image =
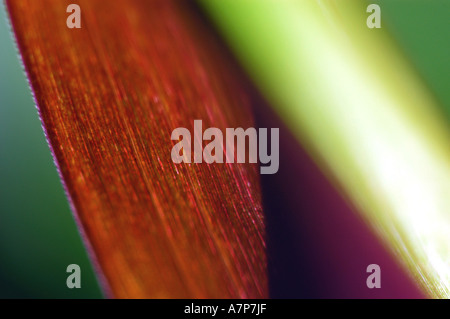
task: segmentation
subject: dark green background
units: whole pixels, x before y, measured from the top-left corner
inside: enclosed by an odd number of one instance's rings
[[[368,2],[380,4],[381,10],[383,27],[387,28],[418,71],[420,75],[439,101],[447,118],[450,119],[450,1],[446,0],[410,0],[406,1],[398,0],[379,0]]]
[[[48,148],[24,73],[20,64],[6,18],[4,7],[0,4],[0,298],[50,298],[99,298],[101,294],[76,227]],[[369,2],[381,4],[382,13],[382,26],[390,30],[392,34],[437,98],[443,107],[443,113],[450,119],[450,0],[380,0]],[[72,263],[80,265],[82,272],[82,288],[70,290],[66,286],[66,266]]]

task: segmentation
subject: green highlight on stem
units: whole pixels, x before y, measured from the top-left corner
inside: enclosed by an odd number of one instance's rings
[[[337,183],[374,229],[431,297],[450,297],[450,129],[435,100],[409,64],[397,49],[383,29],[369,29],[365,23],[369,14],[361,1],[299,0],[200,0],[201,4],[217,25],[256,84],[274,108],[314,158]]]

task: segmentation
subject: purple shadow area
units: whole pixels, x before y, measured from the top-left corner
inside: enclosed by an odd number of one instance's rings
[[[356,210],[349,205],[311,159],[278,117],[264,103],[260,102],[254,109],[258,126],[267,128],[280,127],[280,165],[278,173],[271,175],[261,175],[263,191],[264,209],[266,215],[270,294],[271,298],[426,298],[415,283],[399,265],[361,218]],[[378,264],[381,269],[381,288],[368,289],[365,281],[369,275],[366,271],[368,264]]]

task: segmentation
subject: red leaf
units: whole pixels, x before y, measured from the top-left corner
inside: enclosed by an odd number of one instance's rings
[[[188,297],[192,298],[267,297],[267,283],[264,232],[257,164],[174,164],[171,159],[171,131],[178,127],[192,128],[194,119],[202,119],[204,127],[254,127],[247,84],[229,56],[194,10],[181,1],[115,0],[80,0],[82,29],[68,29],[66,8],[73,1],[59,0],[24,0],[7,2],[17,40],[38,106],[41,118],[74,211],[91,252],[106,280],[105,285],[115,297]]]

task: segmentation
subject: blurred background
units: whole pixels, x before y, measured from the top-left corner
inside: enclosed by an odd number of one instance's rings
[[[39,120],[38,114],[15,46],[3,3],[0,7],[0,298],[95,298],[102,297],[73,218]],[[82,270],[82,289],[66,289],[66,269],[69,264],[79,264]]]
[[[42,129],[30,90],[17,53],[3,3],[0,7],[0,298],[101,298],[101,293],[75,224]],[[369,1],[382,6],[382,27],[388,30],[405,55],[411,62],[442,106],[442,114],[450,119],[450,25],[448,21],[450,5],[449,0]],[[289,210],[288,206],[283,207],[273,195],[264,202],[268,210],[268,220],[273,226],[269,226],[269,236],[276,237],[269,245],[278,261],[271,264],[271,295],[275,297],[336,297],[339,292],[324,291],[334,283],[319,285],[313,278],[320,278],[325,271],[306,280],[302,279],[306,273],[314,272],[314,265],[303,266],[293,255],[290,261],[289,243],[293,241],[308,242],[307,234],[297,237],[294,230],[282,231],[290,219],[279,214],[281,210]],[[80,265],[82,272],[82,289],[66,289],[66,266],[73,263]],[[290,174],[287,168],[292,162],[281,160],[280,176],[263,177],[263,188],[267,193],[267,186],[275,182],[283,183],[283,171],[287,179]],[[279,123],[270,111],[257,114],[260,127],[276,127]],[[381,246],[373,248],[362,246],[347,258],[370,260],[370,256],[359,256],[364,251],[380,252]],[[287,131],[283,131],[280,140],[288,150],[295,141]],[[386,275],[394,278],[400,270],[391,263],[386,267],[390,272]],[[331,278],[339,278],[345,270],[337,268]],[[386,292],[383,296],[401,297],[401,290],[394,293]],[[395,290],[395,285],[386,285],[385,290]],[[320,191],[329,186],[318,186],[312,190]],[[305,256],[315,256],[312,252],[302,251]],[[297,176],[303,179],[308,169]],[[402,278],[398,284],[405,284],[406,279]],[[324,260],[319,258],[309,258],[319,262]],[[298,157],[307,158],[300,151]],[[411,296],[419,296],[418,292],[412,292]],[[343,200],[336,199],[338,207]],[[361,273],[358,278],[364,277],[366,273]],[[280,251],[279,247],[285,247],[285,251]],[[270,212],[277,211],[277,217]],[[333,262],[331,256],[328,261]]]

